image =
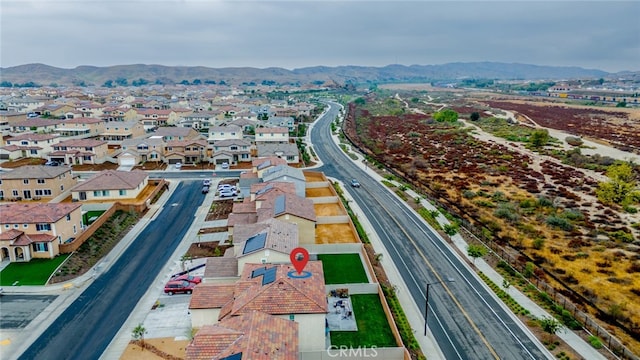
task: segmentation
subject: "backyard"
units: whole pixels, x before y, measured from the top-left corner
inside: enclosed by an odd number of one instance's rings
[[[358,331],[330,331],[331,343],[333,346],[362,347],[370,347],[374,346],[381,347],[396,347],[397,345],[386,317],[379,298],[377,294],[364,294],[360,295],[352,295],[350,296],[354,314],[356,320]]]
[[[337,284],[360,283],[368,283],[368,279],[364,269],[360,258],[358,254],[320,254],[317,259],[323,262],[324,277],[326,284]]]

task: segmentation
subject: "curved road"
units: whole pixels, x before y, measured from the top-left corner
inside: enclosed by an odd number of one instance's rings
[[[193,220],[193,215],[201,204],[204,198],[200,192],[200,183],[195,181],[187,182],[183,181],[178,186],[154,221],[151,221],[109,269],[98,277],[44,332],[22,355],[20,359],[56,360],[65,359],[98,359],[121,327],[168,260],[188,230]]]
[[[405,282],[415,303],[424,309],[426,284],[453,278],[455,282],[435,285],[430,288],[429,301],[429,327],[436,341],[447,359],[538,359],[551,358],[549,354],[539,341],[511,314],[507,312],[497,298],[484,285],[457,254],[453,251],[410,209],[393,195],[381,184],[367,175],[362,168],[350,161],[346,161],[345,154],[331,139],[329,124],[338,115],[338,105],[330,102],[330,109],[314,126],[311,133],[313,146],[324,165],[317,169],[348,184],[350,178],[357,178],[362,186],[349,192],[362,209],[386,247]],[[415,336],[422,336],[422,330]]]

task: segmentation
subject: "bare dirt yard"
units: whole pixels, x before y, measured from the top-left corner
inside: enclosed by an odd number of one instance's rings
[[[443,102],[418,93],[403,93],[399,96],[369,96],[362,105],[350,104],[344,128],[345,134],[375,162],[383,163],[418,191],[435,200],[453,215],[463,220],[480,236],[516,252],[518,269],[531,262],[537,276],[571,298],[581,310],[590,313],[634,351],[640,352],[640,275],[640,218],[637,214],[626,213],[619,207],[602,204],[595,195],[599,180],[589,172],[563,163],[565,153],[552,145],[534,152],[528,144],[533,128],[517,128],[505,123],[490,131],[504,132],[513,139],[508,142],[481,139],[459,122],[435,122],[430,115],[443,108]],[[583,135],[634,145],[640,133],[628,131],[628,125],[635,117],[628,112],[600,108],[563,110],[561,106],[551,105],[546,113],[543,106],[536,104],[529,107],[537,110],[526,114],[542,126],[547,115],[557,123],[567,116],[566,123],[583,119],[577,127],[584,128]],[[505,101],[484,103],[448,94],[447,102],[463,117],[468,118],[471,113],[502,110],[486,105],[503,106]],[[524,107],[505,107],[510,110],[526,112]],[[597,130],[597,123],[609,129],[604,133]],[[594,168],[601,169],[608,165],[597,163]],[[606,135],[620,134],[613,138]]]

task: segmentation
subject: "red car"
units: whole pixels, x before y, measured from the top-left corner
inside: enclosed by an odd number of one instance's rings
[[[177,276],[172,278],[171,280],[174,281],[178,281],[185,280],[191,282],[195,284],[198,284],[202,282],[202,278],[197,276],[187,275],[189,274],[185,274],[183,275]]]
[[[164,292],[169,295],[172,295],[176,293],[182,293],[191,294],[196,284],[185,280],[171,280],[165,285]]]

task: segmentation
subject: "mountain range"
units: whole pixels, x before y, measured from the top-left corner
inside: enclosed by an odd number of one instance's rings
[[[437,81],[457,80],[466,78],[479,79],[512,80],[551,80],[601,78],[616,75],[602,70],[573,67],[545,66],[515,63],[480,62],[450,63],[438,65],[389,65],[382,67],[360,66],[346,66],[328,67],[324,66],[308,67],[290,70],[276,67],[266,68],[239,67],[213,68],[198,66],[170,66],[137,64],[102,67],[90,66],[81,66],[71,69],[59,68],[43,64],[29,64],[11,67],[0,68],[0,81],[16,84],[31,82],[41,85],[76,85],[101,86],[106,82],[126,79],[128,83],[141,79],[149,83],[173,84],[197,79],[202,82],[217,83],[223,81],[228,84],[254,83],[259,84],[265,81],[280,84],[305,84],[309,83],[335,85],[350,83],[430,82]]]

